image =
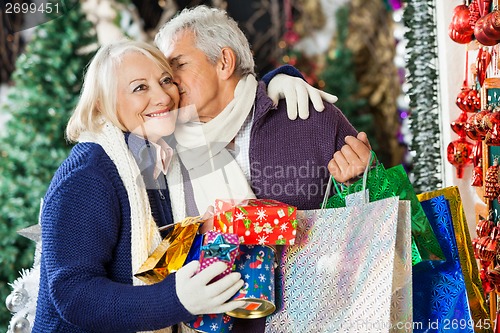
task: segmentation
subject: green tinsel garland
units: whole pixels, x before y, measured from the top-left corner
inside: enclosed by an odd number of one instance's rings
[[[408,30],[405,34],[407,41],[407,68],[409,72],[407,78],[410,87],[409,91],[411,115],[409,119],[410,130],[413,137],[410,144],[410,150],[413,157],[413,167],[410,174],[416,192],[425,192],[442,187],[442,168],[440,126],[440,121],[437,99],[437,54],[435,12],[435,5],[434,0],[405,0],[406,6],[404,11],[403,20]]]

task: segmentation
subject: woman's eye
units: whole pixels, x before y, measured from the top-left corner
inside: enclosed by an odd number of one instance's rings
[[[141,91],[147,89],[147,86],[143,84],[142,84],[140,85],[139,85],[133,89],[133,92],[136,92]]]

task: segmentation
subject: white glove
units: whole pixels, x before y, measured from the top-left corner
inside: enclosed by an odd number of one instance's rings
[[[193,315],[221,313],[231,311],[244,305],[244,301],[233,301],[225,303],[231,297],[243,286],[243,280],[241,280],[241,274],[234,271],[221,279],[209,284],[212,279],[226,270],[228,266],[223,262],[216,262],[211,265],[197,274],[195,274],[199,266],[199,261],[193,261],[179,269],[176,273],[176,292],[180,301],[185,308]]]
[[[319,113],[325,109],[322,99],[330,103],[334,103],[339,99],[335,96],[327,93],[313,87],[301,78],[291,76],[284,74],[279,74],[272,78],[267,87],[267,94],[272,100],[275,107],[278,103],[279,99],[285,98],[287,109],[289,119],[293,120],[297,119],[297,113],[301,119],[307,119],[309,116],[309,109],[308,96],[315,108]]]

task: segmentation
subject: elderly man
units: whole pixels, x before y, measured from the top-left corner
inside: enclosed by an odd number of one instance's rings
[[[276,106],[266,93],[266,88],[273,89],[273,85],[282,85],[274,71],[269,78],[274,76],[267,88],[265,82],[256,82],[254,71],[254,63],[249,43],[235,21],[229,17],[225,11],[201,6],[192,9],[185,9],[161,28],[155,39],[156,44],[169,59],[174,72],[174,79],[181,94],[181,106],[196,111],[197,118],[177,127],[175,134],[180,159],[184,168],[185,200],[189,214],[202,213],[218,198],[264,198],[278,200],[302,209],[316,209],[320,207],[330,174],[339,182],[345,182],[362,173],[368,162],[371,148],[364,133],[358,133],[334,104],[326,103],[324,112],[311,112],[308,120],[289,120],[286,103],[282,99]],[[234,332],[263,332],[265,328],[265,319],[255,320],[237,320]],[[299,114],[307,113],[314,105],[299,101]],[[172,206],[179,199],[172,198]],[[281,70],[288,74],[288,67]]]

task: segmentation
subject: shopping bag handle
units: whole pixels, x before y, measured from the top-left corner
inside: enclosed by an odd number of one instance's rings
[[[375,153],[372,149],[367,165],[363,174],[362,192],[363,198],[363,203],[368,203],[369,199],[366,196],[366,187],[368,175],[371,166],[374,161],[378,161]],[[331,181],[328,182],[327,186],[321,207],[321,211],[325,208],[328,201],[328,197],[330,192],[332,182],[335,187],[337,194],[341,196],[345,185],[335,180],[333,176],[330,176]],[[342,189],[338,188],[341,187]]]

